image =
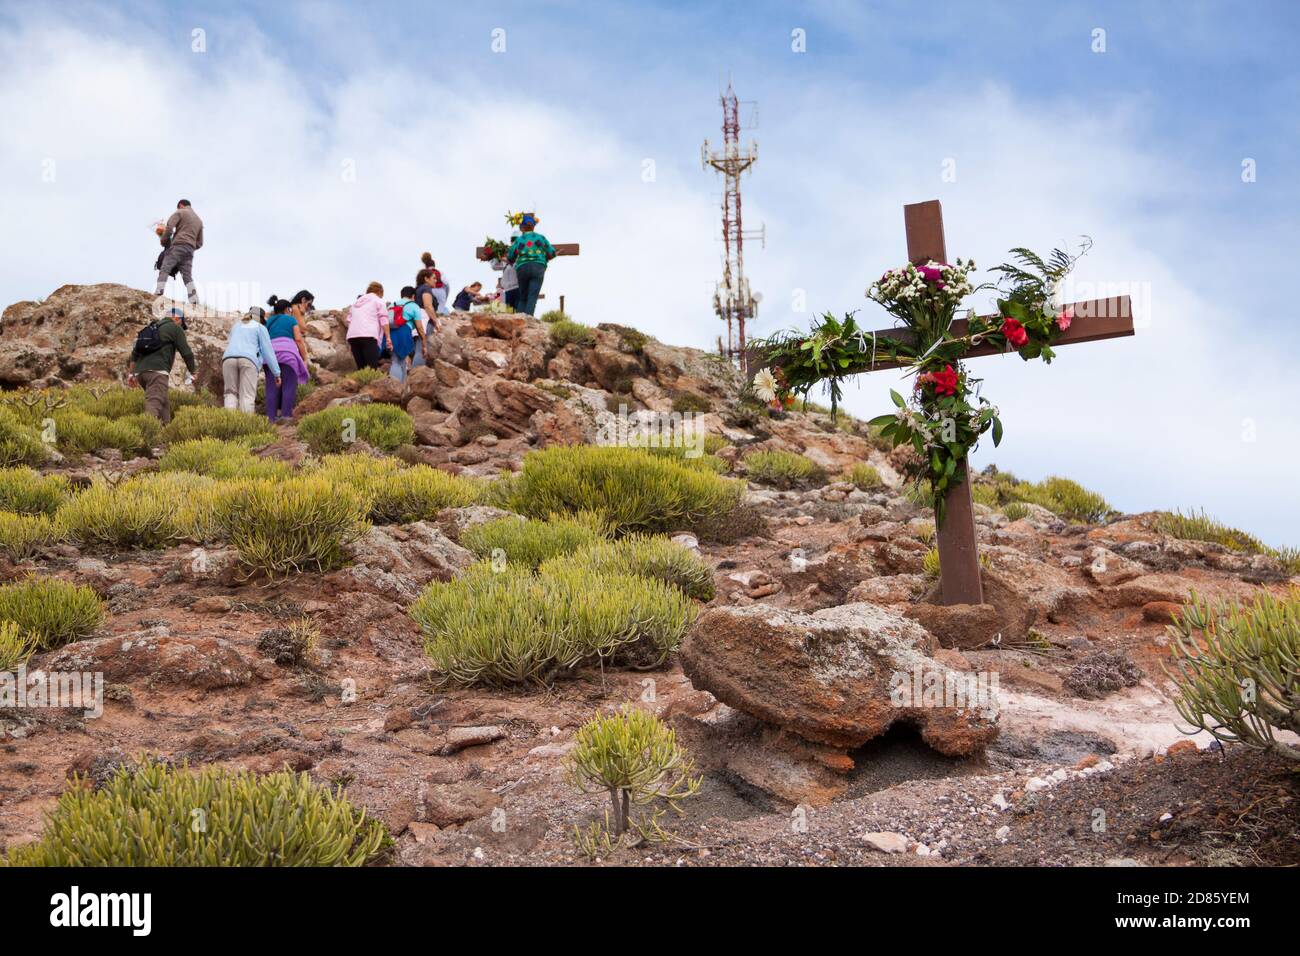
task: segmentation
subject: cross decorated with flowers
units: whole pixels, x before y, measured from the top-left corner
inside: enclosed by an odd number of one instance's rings
[[[998,409],[977,393],[979,380],[969,377],[962,361],[974,357],[1015,352],[1023,359],[1051,361],[1058,346],[1134,335],[1130,299],[1124,296],[1065,304],[1060,301],[1061,285],[1078,257],[1056,250],[1046,260],[1023,248],[1012,250],[1015,261],[994,268],[1001,278],[997,285],[972,286],[969,277],[975,268],[972,261],[948,263],[940,203],[935,200],[903,206],[909,264],[886,272],[867,292],[903,324],[871,333],[859,327],[851,313],[840,320],[825,314],[808,334],[780,333],[754,345],[768,366],[755,377],[755,392],[780,405],[824,382],[829,386],[833,415],[841,399],[841,379],[860,372],[906,367],[916,376],[911,398],[890,391],[897,410],[868,423],[896,446],[907,445],[916,453],[906,471],[911,479],[928,482],[935,510],[943,604],[983,604],[967,456],[982,434],[991,430],[995,446],[1002,440],[1002,425]],[[998,312],[992,315],[956,318],[959,303],[969,294],[992,287],[998,290]]]

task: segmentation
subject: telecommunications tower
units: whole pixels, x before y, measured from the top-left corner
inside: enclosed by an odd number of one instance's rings
[[[725,345],[720,345],[720,352],[736,362],[747,373],[746,348],[746,321],[754,319],[761,294],[752,294],[744,270],[743,246],[745,238],[756,239],[765,245],[765,228],[747,232],[743,226],[740,178],[757,160],[757,144],[752,140],[742,153],[739,142],[741,127],[739,112],[741,105],[730,83],[720,98],[723,111],[723,149],[711,150],[707,139],[702,146],[702,162],[705,169],[711,167],[724,176],[722,208],[722,239],[724,246],[723,275],[714,292],[714,311],[726,325]],[[749,122],[745,128],[751,128],[757,123]]]

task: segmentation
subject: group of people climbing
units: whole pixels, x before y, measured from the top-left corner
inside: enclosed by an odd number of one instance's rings
[[[273,295],[266,301],[270,311],[254,306],[232,325],[222,362],[224,407],[254,412],[259,379],[264,379],[266,416],[273,423],[292,418],[299,386],[309,380],[309,354],[303,332],[315,298],[307,289],[286,300]],[[357,369],[379,369],[385,360],[394,379],[404,382],[411,369],[430,363],[433,356],[432,336],[442,331],[448,308],[448,287],[430,252],[424,252],[413,285],[403,286],[396,301],[385,303],[382,283],[372,281],[345,314],[346,339]],[[184,311],[174,307],[141,329],[128,361],[128,385],[144,388],[146,412],[165,424],[171,420],[169,390],[175,355],[180,355],[191,377],[198,371],[187,337]],[[517,313],[533,315],[549,261],[557,254],[552,244],[536,230],[537,216],[527,212],[520,217],[507,251],[489,263],[499,273],[498,296]],[[156,296],[162,297],[168,279],[180,273],[191,306],[199,303],[192,275],[193,255],[203,244],[203,223],[188,200],[181,199],[170,219],[155,226],[163,248],[157,262]],[[482,294],[482,282],[472,282],[453,298],[452,307],[460,312],[493,299]]]

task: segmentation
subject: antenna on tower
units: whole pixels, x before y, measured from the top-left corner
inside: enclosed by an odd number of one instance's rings
[[[721,150],[712,150],[707,139],[703,143],[701,155],[703,168],[714,168],[724,176],[722,211],[722,239],[724,246],[723,275],[714,292],[714,311],[726,325],[726,345],[719,350],[733,361],[738,361],[743,372],[748,373],[746,346],[746,322],[756,316],[759,296],[752,295],[744,272],[743,246],[745,238],[758,239],[765,247],[765,227],[748,231],[743,227],[740,179],[742,173],[750,171],[757,158],[757,144],[752,140],[742,152],[739,141],[741,105],[728,78],[727,88],[720,97],[723,113],[723,145]],[[749,129],[757,124],[757,103],[747,100],[745,105],[751,107]]]

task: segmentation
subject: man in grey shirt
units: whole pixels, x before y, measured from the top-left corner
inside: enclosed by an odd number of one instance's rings
[[[192,279],[192,265],[194,252],[203,246],[203,222],[192,208],[190,201],[183,199],[178,202],[176,211],[168,220],[160,241],[165,248],[159,263],[156,290],[156,296],[162,296],[169,277],[179,271],[191,305],[198,305],[198,295]]]

